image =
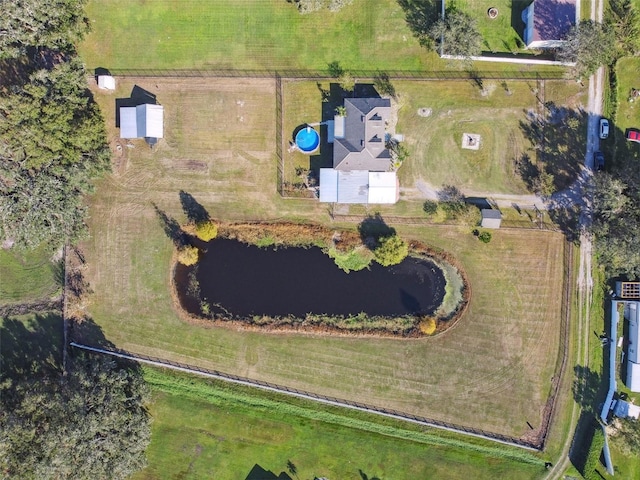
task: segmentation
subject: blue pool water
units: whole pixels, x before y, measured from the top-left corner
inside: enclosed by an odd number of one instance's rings
[[[320,138],[318,132],[314,129],[310,127],[307,127],[300,130],[296,135],[295,141],[297,146],[302,152],[307,153],[313,152],[319,146]]]

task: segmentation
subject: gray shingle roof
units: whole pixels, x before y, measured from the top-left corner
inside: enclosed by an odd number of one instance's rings
[[[385,125],[391,113],[391,104],[389,99],[377,98],[351,98],[344,101],[346,113],[344,132],[344,138],[336,138],[334,142],[333,167],[338,170],[348,171],[353,170],[384,171],[389,170],[391,157],[390,153],[385,147]]]

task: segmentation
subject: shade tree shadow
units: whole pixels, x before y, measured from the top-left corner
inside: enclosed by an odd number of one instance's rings
[[[376,476],[368,476],[365,472],[360,469],[358,471],[361,478],[361,480],[382,480],[380,477]]]
[[[189,222],[197,224],[203,222],[210,221],[210,216],[206,209],[190,194],[182,190],[179,193],[180,201],[184,212]]]
[[[405,20],[408,26],[418,40],[421,46],[428,47],[433,47],[433,41],[429,35],[429,31],[439,18],[440,13],[438,9],[438,3],[434,0],[398,0],[398,3],[403,10],[405,15]]]
[[[535,179],[535,170],[524,162],[523,172],[531,174],[529,179],[522,179],[528,184],[545,186],[543,194],[548,194],[566,189],[578,179],[584,163],[584,150],[586,143],[588,116],[587,112],[581,109],[573,109],[562,106],[558,106],[553,102],[546,102],[544,106],[542,113],[527,111],[525,120],[520,121],[520,127],[525,137],[534,145],[537,159],[528,159],[530,163],[538,167],[538,175]],[[549,180],[543,177],[549,175]]]
[[[574,381],[572,385],[572,392],[574,400],[582,407],[583,411],[587,412],[594,416],[598,414],[598,406],[597,404],[602,384],[602,378],[600,374],[590,369],[588,366],[576,365],[574,368]]]
[[[376,213],[373,215],[368,215],[358,226],[358,231],[363,243],[370,246],[375,246],[380,238],[396,235],[395,229],[387,225],[380,213]]]
[[[154,203],[152,201],[152,205],[163,229],[166,235],[174,244],[178,248],[184,247],[187,243],[187,236],[182,229],[179,223],[173,218],[168,215],[163,211]]]
[[[0,378],[17,380],[24,377],[42,374],[62,374],[63,322],[61,312],[45,312],[33,315],[33,317],[26,320],[9,316],[2,318],[2,323],[0,327]]]
[[[601,428],[591,413],[583,411],[578,421],[569,453],[569,458],[574,467],[583,475],[587,456],[592,443],[595,431],[597,428]]]

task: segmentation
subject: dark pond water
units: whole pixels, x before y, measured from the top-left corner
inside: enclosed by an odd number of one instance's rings
[[[436,311],[443,299],[445,282],[442,272],[435,264],[425,259],[408,258],[398,265],[386,268],[372,262],[370,270],[346,273],[339,269],[330,258],[317,248],[307,249],[297,248],[264,249],[230,240],[217,239],[207,244],[207,252],[201,255],[196,275],[201,289],[200,297],[212,305],[212,313],[223,314],[244,318],[256,315],[304,317],[307,313],[334,315],[348,315],[363,312],[372,316],[397,316],[407,314],[428,314]],[[175,276],[183,305],[190,313],[199,314],[199,301],[185,294],[190,268],[178,265]]]

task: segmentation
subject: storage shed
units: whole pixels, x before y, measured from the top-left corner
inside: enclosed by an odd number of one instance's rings
[[[494,209],[481,209],[481,227],[485,228],[496,229],[500,228],[501,224],[501,211]]]
[[[120,107],[120,137],[124,139],[147,138],[163,138],[163,106],[152,104],[144,104],[133,107]]]
[[[110,75],[98,75],[97,80],[98,88],[100,89],[113,91],[116,87],[115,78]]]

